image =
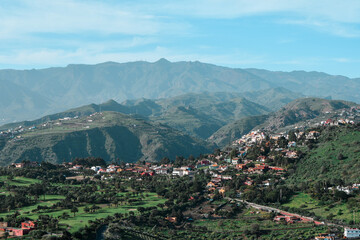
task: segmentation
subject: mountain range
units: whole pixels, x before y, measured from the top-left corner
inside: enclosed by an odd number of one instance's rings
[[[21,70],[0,70],[0,86],[4,94],[0,94],[0,124],[24,120],[30,120],[90,103],[97,103],[112,99],[119,102],[143,98],[152,99],[167,98],[189,93],[216,92],[243,93],[263,90],[263,94],[255,96],[251,94],[240,96],[273,110],[280,108],[267,97],[268,89],[280,87],[306,96],[325,97],[360,102],[360,80],[348,78],[343,76],[334,76],[323,73],[298,71],[290,72],[277,72],[255,69],[235,69],[198,62],[170,62],[165,59],[161,59],[155,63],[143,62],[144,61],[124,63],[107,62],[94,65],[74,64],[63,67],[58,67],[43,69]],[[253,101],[252,97],[258,100]]]
[[[271,112],[265,107],[233,94],[215,94],[223,97],[212,98],[210,94],[188,94],[174,98],[153,100],[147,99],[141,99],[134,101],[126,101],[121,104],[111,100],[99,105],[91,104],[31,121],[8,124],[0,127],[0,130],[13,129],[11,134],[15,132],[14,136],[7,134],[7,137],[0,137],[0,164],[6,164],[27,159],[30,160],[59,162],[79,157],[97,156],[112,162],[119,159],[129,162],[134,162],[138,160],[157,161],[164,157],[173,159],[177,156],[185,156],[211,152],[217,147],[224,147],[243,135],[254,129],[264,129],[272,132],[276,131],[297,128],[296,124],[306,123],[310,120],[318,121],[334,116],[345,109],[349,109],[358,105],[352,102],[314,98],[302,98],[294,100],[275,112]]]
[[[7,124],[0,126],[0,130],[6,130],[18,127],[20,125],[26,127],[36,125],[61,118],[80,116],[78,117],[87,116],[95,112],[108,111],[112,111],[135,116],[140,117],[146,120],[164,124],[190,135],[205,140],[214,132],[225,125],[248,116],[255,116],[270,113],[272,110],[265,106],[255,103],[256,102],[261,102],[265,97],[272,100],[267,102],[273,105],[266,104],[274,109],[278,108],[273,106],[280,106],[303,95],[301,95],[282,88],[271,89],[267,92],[259,91],[240,93],[229,93],[223,92],[207,93],[190,93],[170,98],[154,99],[147,99],[143,98],[134,100],[127,100],[122,103],[111,100],[101,104],[91,104],[69,110],[59,113],[45,116],[33,121],[27,121]],[[254,101],[246,99],[249,98]]]

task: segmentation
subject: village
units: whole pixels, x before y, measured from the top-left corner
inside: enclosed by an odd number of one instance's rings
[[[100,180],[110,179],[117,176],[141,181],[144,176],[150,178],[157,175],[165,176],[171,179],[185,177],[192,179],[201,171],[209,175],[211,179],[207,182],[204,196],[211,202],[218,198],[226,198],[233,200],[247,202],[242,199],[248,188],[268,188],[275,184],[286,180],[288,173],[282,162],[295,162],[299,157],[299,141],[302,146],[320,137],[320,132],[313,130],[297,130],[285,133],[271,133],[261,130],[255,130],[234,141],[228,148],[222,150],[218,149],[213,154],[202,155],[198,158],[187,162],[190,164],[179,164],[179,162],[169,160],[160,162],[114,163],[102,165],[87,166],[70,162],[65,162],[61,165],[72,172],[77,176],[87,177]],[[258,210],[276,213],[272,221],[283,224],[310,223],[317,225],[324,225],[325,223],[308,217],[279,210],[256,204],[248,203],[248,205]],[[36,222],[23,222],[20,228],[7,227],[6,223],[2,223],[0,232],[7,233],[11,236],[20,236],[28,234],[31,230],[36,229]],[[317,124],[319,126],[332,126],[354,124],[354,120],[347,118],[335,119],[337,120],[328,119]],[[232,192],[231,181],[241,175],[243,190],[238,190],[229,198],[229,192]],[[10,167],[16,168],[39,167],[41,163],[29,161],[13,163]],[[344,227],[344,237],[351,238],[360,236],[360,230]],[[351,186],[336,186],[335,188],[348,194],[359,187],[358,183]],[[18,134],[36,129],[36,127],[31,127],[26,130],[22,127],[9,131],[1,135]],[[315,239],[337,239],[330,234],[322,234]],[[68,121],[67,117],[58,121]],[[173,217],[168,217],[170,222]],[[92,114],[87,121],[91,120]]]

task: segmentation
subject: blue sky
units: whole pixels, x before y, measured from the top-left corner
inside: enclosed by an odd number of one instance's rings
[[[208,0],[200,1],[191,0],[173,1],[139,1],[105,0],[101,1],[61,0],[56,1],[42,0],[0,0],[0,69],[9,68],[20,69],[41,68],[55,66],[64,66],[74,63],[93,64],[108,61],[124,62],[142,60],[153,62],[161,58],[165,58],[171,61],[198,61],[239,68],[260,68],[272,70],[289,71],[295,70],[318,71],[360,78],[360,0],[354,0]]]

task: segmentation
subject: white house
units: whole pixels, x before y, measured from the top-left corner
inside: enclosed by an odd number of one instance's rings
[[[92,166],[91,169],[92,170],[96,172],[100,170],[101,168],[101,166]]]
[[[360,229],[356,228],[344,228],[344,237],[349,238],[359,238],[360,236]]]
[[[191,171],[186,167],[182,167],[180,168],[174,168],[172,174],[173,176],[177,175],[181,177],[185,175],[193,175],[193,171]]]
[[[168,172],[168,168],[162,167],[161,166],[159,167],[154,168],[156,174],[162,174],[166,175]]]

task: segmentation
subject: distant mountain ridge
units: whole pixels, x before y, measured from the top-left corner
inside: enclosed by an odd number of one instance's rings
[[[254,69],[235,69],[197,62],[170,62],[165,59],[161,59],[155,63],[143,62],[135,62],[123,63],[107,62],[94,65],[72,64],[68,66],[35,70],[0,70],[0,89],[8,89],[9,94],[0,96],[0,124],[29,119],[35,119],[45,115],[63,111],[67,109],[91,103],[97,103],[112,99],[119,102],[129,99],[137,99],[141,98],[154,99],[173,97],[191,92],[197,93],[208,92],[236,92],[240,93],[264,90],[264,99],[254,102],[273,110],[279,106],[272,108],[264,104],[269,100],[266,96],[266,89],[277,88],[282,88],[301,93],[307,96],[316,96],[325,97],[330,96],[334,98],[360,102],[360,79],[352,79],[341,76],[332,76],[327,74],[314,72],[276,72]],[[250,96],[243,96],[252,101]]]
[[[91,104],[43,117],[33,121],[28,121],[9,124],[0,126],[0,130],[5,130],[15,128],[19,126],[31,126],[66,117],[87,116],[95,112],[108,111],[121,112],[119,113],[134,115],[141,118],[164,124],[184,132],[198,138],[207,139],[210,135],[221,127],[231,122],[245,117],[266,114],[271,111],[267,108],[252,101],[262,102],[262,99],[269,97],[268,106],[274,109],[302,95],[297,94],[285,89],[277,88],[266,91],[262,91],[239,93],[228,93],[224,92],[206,93],[190,93],[170,98],[156,99],[147,99],[143,98],[134,100],[127,100],[122,103],[111,100],[101,104]],[[251,101],[242,96],[247,96]]]

